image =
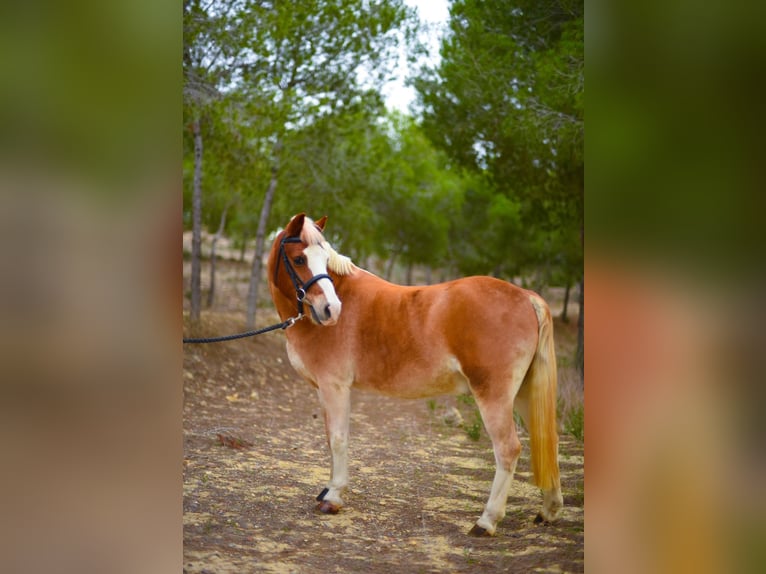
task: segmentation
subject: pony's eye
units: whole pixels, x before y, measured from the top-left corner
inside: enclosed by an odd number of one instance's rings
[[[293,261],[295,264],[296,265],[304,265],[306,262],[305,258],[302,256],[298,256],[294,258]]]

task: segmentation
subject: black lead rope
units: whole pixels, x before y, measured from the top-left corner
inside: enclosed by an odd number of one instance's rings
[[[292,317],[281,323],[273,325],[254,331],[250,331],[243,333],[225,336],[209,338],[184,338],[182,343],[210,343],[228,341],[253,336],[280,329],[286,329],[291,326],[297,321],[301,319],[304,315],[299,315],[295,317]]]

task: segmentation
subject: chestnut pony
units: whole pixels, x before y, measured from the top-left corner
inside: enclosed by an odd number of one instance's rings
[[[470,534],[492,536],[504,515],[510,486],[521,449],[513,414],[515,407],[529,430],[534,481],[542,491],[543,504],[535,522],[556,520],[562,507],[558,460],[558,438],[556,422],[556,365],[551,314],[545,301],[534,293],[492,277],[468,277],[437,285],[412,287],[394,285],[354,265],[349,258],[338,254],[323,237],[326,216],[315,223],[303,214],[295,215],[275,240],[268,259],[268,274],[272,298],[282,320],[304,313],[303,318],[286,330],[287,352],[292,365],[319,393],[332,460],[330,480],[317,498],[321,512],[335,514],[343,505],[342,495],[348,484],[348,436],[351,387],[370,390],[394,397],[419,398],[472,392],[493,446],[497,466],[488,502]]]

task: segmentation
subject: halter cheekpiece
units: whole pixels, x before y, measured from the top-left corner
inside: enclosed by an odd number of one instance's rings
[[[312,276],[309,280],[304,283],[297,274],[286,253],[285,244],[290,243],[302,243],[301,237],[294,236],[283,238],[280,243],[280,252],[274,274],[274,283],[277,283],[280,258],[284,261],[285,267],[296,291],[297,304],[299,316],[303,314],[303,302],[309,288],[321,279],[327,279],[333,282],[332,278],[327,274],[319,274]]]

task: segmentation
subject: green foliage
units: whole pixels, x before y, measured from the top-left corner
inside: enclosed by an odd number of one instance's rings
[[[461,269],[507,276],[537,274],[543,279],[578,279],[582,272],[583,184],[584,82],[583,1],[555,0],[548,2],[521,0],[510,10],[507,3],[497,1],[455,0],[451,7],[450,32],[442,42],[442,61],[437,69],[424,68],[414,80],[423,112],[423,128],[436,146],[445,151],[453,162],[478,175],[466,191],[461,227],[473,229],[469,244],[455,253]]]
[[[480,412],[472,394],[457,395],[457,401],[470,407],[473,415],[471,423],[463,422],[463,428],[467,435],[471,440],[478,441],[481,436],[481,431],[483,427],[483,423]]]
[[[282,184],[284,192],[276,201],[274,211],[277,225],[295,212],[297,205],[316,215],[329,214],[331,218],[326,233],[338,249],[360,260],[374,253],[386,259],[393,254],[400,255],[403,263],[444,264],[451,231],[449,223],[461,200],[461,178],[444,168],[445,156],[433,148],[411,118],[368,108],[323,117],[295,133],[285,143],[296,152],[286,159],[283,169]]]
[[[467,435],[471,440],[476,441],[480,439],[481,435],[481,431],[483,424],[480,414],[479,414],[478,409],[474,414],[474,421],[470,424],[464,424],[464,428]]]
[[[225,205],[233,203],[226,232],[243,237],[254,237],[264,195],[274,168],[280,181],[280,195],[286,196],[271,216],[269,228],[273,229],[300,208],[312,212],[311,189],[307,158],[316,158],[312,165],[327,166],[338,159],[339,147],[334,147],[331,158],[322,152],[328,125],[342,124],[333,131],[338,138],[355,132],[363,117],[367,125],[361,128],[363,132],[383,110],[378,90],[399,54],[399,43],[413,39],[417,28],[413,10],[399,0],[386,0],[364,4],[351,0],[317,0],[266,3],[250,0],[184,1],[184,212],[190,214],[193,165],[190,125],[199,120],[203,135],[203,224],[215,229]],[[363,157],[362,166],[342,160],[337,167],[338,174],[353,172],[359,185],[367,180],[375,155]],[[337,201],[325,203],[333,215],[346,206],[340,199],[350,187],[332,192]],[[349,195],[350,208],[365,209],[359,193]],[[347,147],[346,159],[351,158],[360,137],[339,144]],[[343,180],[341,175],[325,179],[330,185]],[[283,179],[290,180],[287,190],[282,188]]]
[[[471,394],[465,393],[467,394],[462,394],[457,396],[457,400],[461,403],[466,405],[470,405],[475,407],[476,405],[475,399],[472,394]]]
[[[281,224],[298,210],[304,210],[315,217],[327,214],[330,219],[326,232],[336,248],[356,258],[367,257],[374,249],[374,230],[376,223],[376,216],[371,199],[386,194],[388,177],[386,167],[391,151],[391,144],[375,118],[376,111],[361,109],[324,117],[296,132],[286,142],[286,146],[294,152],[285,158],[282,174],[282,192],[276,199],[272,220],[275,226]]]
[[[435,150],[411,118],[394,114],[388,118],[393,147],[389,168],[388,191],[376,199],[376,210],[382,218],[378,229],[380,254],[390,253],[399,254],[405,264],[438,264],[444,261],[449,240],[449,222],[459,200],[458,194],[459,186],[454,175],[444,168],[445,157]]]
[[[584,441],[584,405],[580,403],[564,413],[564,417],[563,424],[565,432],[571,435],[580,441]]]
[[[371,254],[407,265],[429,265],[461,274],[490,274],[509,279],[522,277],[536,284],[576,282],[582,274],[583,78],[582,3],[558,0],[542,4],[526,0],[510,11],[506,3],[457,0],[452,4],[451,33],[443,40],[441,65],[414,78],[423,108],[422,121],[386,111],[379,93],[403,41],[414,55],[417,21],[402,0],[361,3],[350,0],[263,3],[253,0],[184,0],[184,224],[191,223],[191,187],[194,165],[191,125],[198,121],[204,143],[202,181],[202,222],[210,231],[217,228],[222,211],[229,206],[225,233],[239,241],[254,239],[265,192],[274,173],[280,182],[267,226],[272,232],[297,211],[330,216],[327,234],[338,249],[361,262]]]

